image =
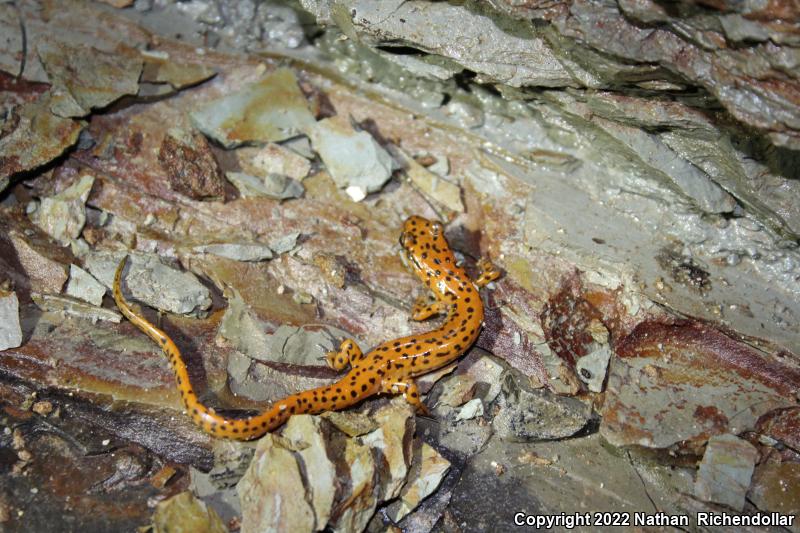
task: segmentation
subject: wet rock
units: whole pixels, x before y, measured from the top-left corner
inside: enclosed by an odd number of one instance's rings
[[[31,298],[38,307],[44,311],[58,313],[63,315],[86,319],[93,322],[100,321],[109,321],[115,323],[120,323],[122,318],[121,314],[113,310],[92,305],[71,297],[48,294],[42,294],[31,292]]]
[[[724,433],[738,433],[754,427],[760,417],[774,409],[791,405],[794,401],[791,397],[800,377],[796,372],[705,325],[691,322],[669,325],[647,322],[637,326],[629,336],[617,345],[609,373],[605,400],[602,410],[601,434],[615,446],[636,445],[657,448],[667,448],[677,443],[692,450],[693,446],[701,445],[711,436]]]
[[[545,39],[536,34],[529,26],[518,23],[511,32],[494,22],[489,9],[474,3],[469,10],[455,4],[418,2],[394,2],[378,5],[367,2],[354,1],[346,11],[347,22],[357,28],[361,39],[374,45],[387,46],[406,46],[454,60],[468,69],[483,74],[485,78],[514,87],[526,85],[557,87],[578,85],[577,76],[586,75],[577,64],[571,64],[572,72],[556,57]],[[303,1],[303,6],[324,21],[328,2]],[[427,29],[423,32],[418,29],[422,27]]]
[[[242,197],[246,198],[261,197],[265,197],[280,200],[301,197],[305,189],[301,183],[288,177],[277,174],[268,174],[264,178],[260,178],[241,172],[227,172],[226,177],[237,189]]]
[[[397,503],[391,505],[388,511],[389,516],[394,522],[398,522],[417,507],[427,496],[434,492],[450,469],[451,464],[436,451],[433,447],[423,442],[414,457],[407,482],[403,487]]]
[[[242,533],[270,531],[313,531],[315,524],[314,509],[304,497],[297,497],[306,493],[303,476],[291,445],[284,439],[272,434],[266,434],[257,444],[255,455],[247,471],[237,487],[242,509]]]
[[[311,169],[310,159],[291,149],[275,143],[269,143],[261,148],[242,148],[237,151],[237,159],[244,172],[257,176],[265,177],[271,174],[286,176],[295,180],[301,181],[308,175]],[[308,154],[313,158],[313,153]]]
[[[210,198],[219,200],[224,194],[224,181],[222,173],[206,139],[202,135],[172,128],[164,136],[158,154],[158,160],[168,179],[172,189],[181,194],[190,198],[198,200]]]
[[[201,314],[211,306],[211,296],[208,290],[192,273],[178,270],[166,265],[157,255],[134,253],[129,255],[128,263],[123,274],[123,289],[137,299],[149,306],[165,311],[180,314]],[[125,252],[95,252],[86,257],[85,267],[93,276],[110,289],[113,284],[114,274],[119,263],[126,254]]]
[[[247,143],[279,141],[290,138],[305,132],[314,124],[314,118],[308,108],[305,98],[297,86],[297,80],[291,69],[279,68],[258,82],[250,85],[237,92],[218,99],[191,113],[191,118],[195,127],[211,138],[228,148]]]
[[[53,88],[53,98],[49,106],[54,114],[64,117],[81,117],[89,113],[92,109],[104,107],[113,102],[122,96],[136,94],[143,63],[140,54],[134,50],[121,48],[112,53],[87,46],[76,46],[50,39],[46,39],[36,44],[38,54]]]
[[[204,503],[193,496],[191,492],[185,491],[159,503],[153,517],[153,530],[157,533],[164,533],[171,532],[180,533],[184,532],[227,533],[228,529],[214,510],[208,507]]]
[[[102,305],[103,298],[107,291],[106,287],[85,270],[74,264],[70,264],[70,275],[66,290],[66,295],[85,301],[95,306]]]
[[[84,175],[78,181],[54,196],[42,198],[37,210],[32,215],[33,221],[44,231],[54,239],[65,245],[80,235],[86,221],[85,204],[94,183],[94,177],[90,175]]]
[[[758,459],[758,450],[748,442],[738,438],[734,435],[726,434],[710,438],[698,470],[694,491],[695,496],[701,500],[726,505],[739,512],[743,510],[745,502],[745,497],[749,487],[755,464]]]
[[[387,151],[366,131],[355,131],[346,117],[337,116],[319,121],[309,133],[314,149],[320,156],[332,178],[339,188],[343,188],[354,201],[361,201],[367,194],[378,191],[390,179],[394,161]]]
[[[528,377],[512,369],[507,371],[501,379],[502,385],[502,392],[497,401],[500,406],[500,410],[493,420],[493,426],[497,435],[503,438],[514,441],[523,441],[566,438],[573,435],[585,427],[591,417],[591,406],[573,398],[557,396],[547,390],[532,388]]]
[[[633,150],[652,168],[663,173],[664,177],[673,181],[680,191],[690,198],[704,211],[712,213],[731,213],[736,205],[736,200],[712,180],[710,176],[672,150],[661,140],[657,136],[649,134],[635,127],[627,127],[610,121],[594,119],[602,128]]]
[[[18,298],[15,292],[0,290],[0,352],[11,348],[15,348],[21,345],[22,341],[22,333],[20,323]]]
[[[77,142],[82,127],[81,123],[54,115],[50,110],[51,93],[45,93],[36,100],[13,109],[10,118],[3,123],[4,136],[0,137],[0,192],[9,184],[8,177],[19,172],[33,169],[45,164],[59,156],[68,148]]]

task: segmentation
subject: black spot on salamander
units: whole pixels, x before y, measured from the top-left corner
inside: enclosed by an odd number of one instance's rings
[[[356,391],[351,389],[350,394],[352,398],[355,398],[357,396],[357,392]]]

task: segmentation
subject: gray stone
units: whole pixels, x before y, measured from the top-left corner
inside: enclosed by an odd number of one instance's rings
[[[759,457],[757,449],[748,442],[730,434],[725,434],[710,438],[698,470],[694,490],[695,496],[704,501],[727,505],[739,513],[744,509],[745,499],[751,480],[755,464]]]
[[[210,292],[192,273],[178,270],[164,263],[159,256],[153,254],[129,253],[128,263],[123,274],[123,290],[130,293],[134,298],[154,308],[178,314],[189,314],[200,315],[212,305]],[[86,256],[85,267],[91,274],[108,288],[112,286],[116,269],[121,260],[125,257],[126,252],[96,252]]]
[[[246,173],[229,171],[231,172],[226,172],[226,177],[239,191],[242,197],[246,198],[259,197],[264,197],[281,200],[293,198],[299,198],[304,193],[304,188],[302,184],[294,179],[276,174],[269,174],[262,179]]]
[[[573,398],[557,396],[544,389],[535,389],[531,387],[529,379],[514,369],[510,369],[501,377],[502,391],[497,401],[500,406],[500,410],[493,420],[493,426],[497,435],[507,440],[518,441],[557,439],[571,436],[583,429],[591,418],[591,406]]]
[[[271,249],[268,245],[256,243],[219,243],[197,246],[193,248],[193,252],[205,253],[240,261],[261,261],[273,258],[273,253]]]
[[[74,297],[83,300],[95,306],[102,305],[103,298],[107,291],[106,287],[85,270],[74,264],[70,264],[70,277],[66,289],[66,295]]]
[[[94,182],[94,177],[90,175],[83,175],[79,180],[61,192],[51,197],[42,198],[39,207],[32,215],[33,221],[54,239],[63,244],[67,244],[80,235],[86,220],[85,209],[85,204]]]
[[[103,321],[107,321],[115,323],[120,323],[122,319],[122,315],[115,310],[107,309],[86,303],[73,297],[48,294],[41,294],[33,292],[31,298],[38,307],[44,311],[88,320],[92,322]]]
[[[11,348],[15,348],[21,345],[22,341],[22,335],[19,312],[19,303],[16,293],[0,290],[0,352]]]
[[[189,114],[195,127],[224,146],[231,148],[242,144],[285,140],[305,132],[313,125],[314,119],[309,110],[305,98],[299,89],[293,72],[285,67],[276,70],[261,80],[235,93],[227,95]]]
[[[331,176],[338,187],[343,188],[354,201],[360,201],[369,193],[378,191],[390,179],[393,166],[392,157],[380,146],[370,134],[364,131],[355,131],[345,119],[335,117],[320,121],[311,131],[310,136],[314,149],[318,152]]]

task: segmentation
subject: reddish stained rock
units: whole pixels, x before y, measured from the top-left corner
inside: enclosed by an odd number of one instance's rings
[[[201,134],[172,130],[164,136],[158,155],[159,162],[166,173],[173,190],[191,198],[198,200],[211,197],[220,198],[224,193],[224,180],[222,172],[205,138]]]
[[[530,293],[509,279],[505,279],[500,282],[496,291],[488,292],[485,313],[484,327],[476,343],[477,346],[505,359],[510,365],[528,376],[535,377],[542,384],[549,384],[549,377],[540,353],[536,348],[537,343],[535,339],[531,339],[529,332],[524,329],[510,316],[514,314],[531,318],[538,315],[531,306],[535,300]],[[503,309],[498,305],[503,301]],[[507,314],[501,311],[506,308]]]
[[[599,310],[581,296],[581,282],[579,276],[575,275],[565,279],[559,291],[548,300],[540,316],[546,340],[553,351],[574,370],[577,359],[588,354],[590,348],[595,342],[588,327],[593,320],[602,320],[602,316]]]
[[[65,150],[76,142],[83,125],[79,122],[56,116],[50,112],[51,95],[49,92],[41,95],[38,99],[15,108],[4,126],[6,131],[0,132],[0,179],[41,166],[62,154]]]
[[[795,407],[797,406],[773,411],[764,416],[758,421],[757,430],[761,433],[769,436],[781,442],[785,445],[795,450],[800,450],[800,407]]]
[[[57,244],[19,212],[11,213],[0,214],[0,281],[9,280],[18,291],[22,303],[28,300],[30,291],[58,294],[68,279],[68,265],[74,260],[69,250]]]
[[[736,433],[755,428],[758,418],[773,410],[790,406],[796,401],[794,396],[800,382],[800,372],[758,352],[705,324],[686,320],[671,324],[650,321],[642,323],[616,345],[617,358],[612,362],[603,412],[601,432],[613,445],[638,445],[657,448],[666,448],[679,443],[686,451],[695,448],[711,436],[725,432]]]

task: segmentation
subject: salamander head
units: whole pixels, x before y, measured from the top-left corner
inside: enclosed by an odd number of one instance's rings
[[[435,221],[430,221],[420,216],[411,216],[405,222],[400,237],[400,241],[405,259],[414,272],[424,280],[427,277],[439,277],[448,267],[452,268],[455,264],[455,259],[444,236],[443,224]]]

